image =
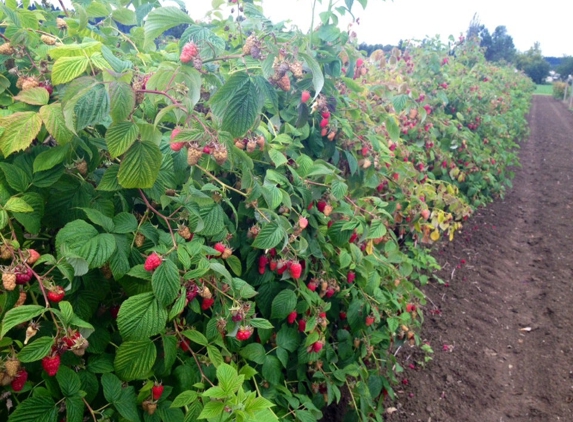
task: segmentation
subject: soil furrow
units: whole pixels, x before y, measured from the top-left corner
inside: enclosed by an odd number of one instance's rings
[[[429,298],[422,338],[429,342],[435,351],[433,359],[423,370],[405,370],[409,385],[401,391],[398,409],[388,420],[435,422],[464,421],[472,422],[529,421],[573,421],[573,339],[570,335],[573,324],[573,259],[571,244],[573,236],[573,190],[571,186],[573,163],[573,116],[564,105],[550,97],[536,96],[529,115],[530,138],[522,144],[520,154],[521,166],[506,197],[477,212],[453,242],[441,246],[436,256],[444,268],[438,275],[448,282],[449,287],[432,283],[423,289]],[[430,313],[434,302],[441,312]]]

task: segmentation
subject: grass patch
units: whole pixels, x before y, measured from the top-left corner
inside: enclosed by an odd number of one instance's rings
[[[536,84],[536,89],[534,92],[535,95],[552,95],[553,91],[553,85],[549,84],[541,84],[543,85],[538,84],[537,86]]]

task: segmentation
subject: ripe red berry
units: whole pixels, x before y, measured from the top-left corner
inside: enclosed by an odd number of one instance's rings
[[[312,351],[316,353],[319,353],[322,349],[324,345],[325,344],[321,341],[316,341],[318,342],[313,343],[311,347],[312,347]]]
[[[287,317],[287,321],[289,324],[293,324],[296,320],[297,316],[297,312],[296,311],[292,311]]]
[[[355,232],[354,231],[349,239],[349,243],[354,243],[358,237],[358,234]]]
[[[188,352],[190,349],[190,344],[189,340],[185,339],[184,339],[179,342],[179,348],[184,352]]]
[[[27,283],[31,281],[33,277],[33,273],[31,269],[27,268],[22,268],[21,270],[16,272],[16,284],[22,285]]]
[[[148,256],[145,261],[144,265],[144,269],[147,271],[151,272],[153,271],[161,265],[162,261],[161,257],[156,253],[154,252]]]
[[[306,320],[302,319],[298,321],[298,328],[299,332],[304,332],[306,329]]]
[[[282,275],[288,268],[287,261],[283,260],[279,260],[277,263],[277,273],[278,275]]]
[[[214,304],[215,300],[214,298],[203,298],[203,300],[201,304],[201,308],[202,310],[206,310],[208,309]]]
[[[353,271],[349,271],[347,275],[347,282],[349,283],[353,283],[355,281],[356,275]]]
[[[192,61],[198,54],[198,50],[197,45],[193,42],[189,42],[184,45],[180,57],[180,61],[184,63],[187,63]]]
[[[365,320],[365,322],[366,326],[370,326],[374,323],[375,319],[372,315],[368,315]]]
[[[302,103],[306,103],[311,97],[311,94],[306,90],[302,92],[301,97],[301,101]]]
[[[214,245],[214,249],[218,252],[220,253],[218,254],[223,254],[225,251],[226,247],[223,243],[219,242]]]
[[[324,212],[325,208],[327,204],[325,201],[320,201],[317,203],[317,207],[318,211],[323,212]]]
[[[424,220],[428,220],[428,219],[430,216],[430,211],[427,209],[425,209],[421,211],[421,215]]]
[[[172,142],[170,145],[171,150],[175,152],[179,152],[185,145],[187,143],[183,142]]]
[[[54,303],[58,303],[63,300],[63,299],[65,295],[65,291],[61,286],[57,286],[52,290],[47,292],[47,297],[50,302]]]
[[[321,112],[321,116],[325,119],[329,119],[331,115],[329,111],[327,110]]]
[[[325,294],[326,298],[328,298],[332,297],[335,293],[335,292],[334,288],[331,287],[327,289]]]
[[[152,394],[153,400],[159,400],[162,395],[164,390],[164,386],[161,384],[157,384],[156,382],[152,388]]]
[[[347,315],[347,313],[343,311],[340,311],[339,316],[341,320],[342,320],[346,319]]]
[[[254,331],[252,327],[250,326],[241,326],[238,331],[236,335],[236,339],[240,341],[244,341],[250,338]]]
[[[323,129],[327,127],[329,123],[329,120],[325,118],[323,118],[320,123],[320,127]]]
[[[16,377],[12,380],[11,385],[12,389],[16,392],[18,392],[22,390],[28,378],[28,374],[26,370],[22,368],[23,369],[20,369],[16,375]]]
[[[290,273],[293,279],[299,279],[302,273],[302,266],[298,261],[294,261],[293,263],[292,261],[289,270]]]
[[[362,66],[364,62],[365,61],[361,58],[357,59],[356,63],[356,67],[358,67],[358,68]]]
[[[307,285],[308,289],[314,292],[317,288],[318,286],[316,282],[317,281],[311,280]]]
[[[181,132],[181,129],[177,128],[174,128],[171,133],[170,138],[171,141],[173,141],[177,135]]]
[[[51,356],[47,356],[42,359],[42,366],[48,375],[49,376],[55,376],[57,373],[59,369],[61,360],[60,361],[60,356],[56,354],[57,355]]]
[[[276,259],[272,259],[269,264],[269,267],[271,271],[275,271],[277,268],[278,263]]]
[[[409,314],[410,313],[416,310],[416,305],[411,303],[408,303],[406,306],[406,310]]]

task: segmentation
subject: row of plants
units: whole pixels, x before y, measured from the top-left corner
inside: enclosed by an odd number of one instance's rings
[[[2,273],[0,346],[3,386],[1,417],[11,422],[38,421],[226,421],[319,420],[328,404],[348,402],[347,420],[383,420],[385,396],[394,397],[393,388],[402,369],[394,356],[401,347],[432,348],[418,338],[425,300],[418,287],[429,282],[437,265],[428,248],[443,237],[451,240],[474,209],[503,194],[516,161],[516,141],[528,133],[525,118],[534,84],[525,77],[486,62],[479,47],[460,39],[445,45],[435,39],[365,58],[356,48],[356,36],[337,27],[339,18],[367,5],[365,0],[326,7],[308,35],[268,21],[259,1],[214,1],[209,22],[197,22],[179,7],[162,7],[150,0],[128,2],[78,1],[72,10],[18,7],[14,0],[0,5],[0,152],[0,216]]]

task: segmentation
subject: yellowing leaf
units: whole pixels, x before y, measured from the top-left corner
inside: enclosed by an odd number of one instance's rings
[[[440,232],[438,230],[434,230],[431,234],[430,236],[433,241],[438,241],[440,237]]]
[[[79,56],[75,57],[63,57],[55,61],[52,71],[52,84],[57,85],[67,83],[83,74],[86,70],[89,64],[90,58],[83,56]]]
[[[37,112],[18,112],[0,119],[0,127],[4,129],[0,137],[0,149],[4,156],[8,156],[14,152],[26,149],[33,141],[39,132],[42,126],[42,120]]]

